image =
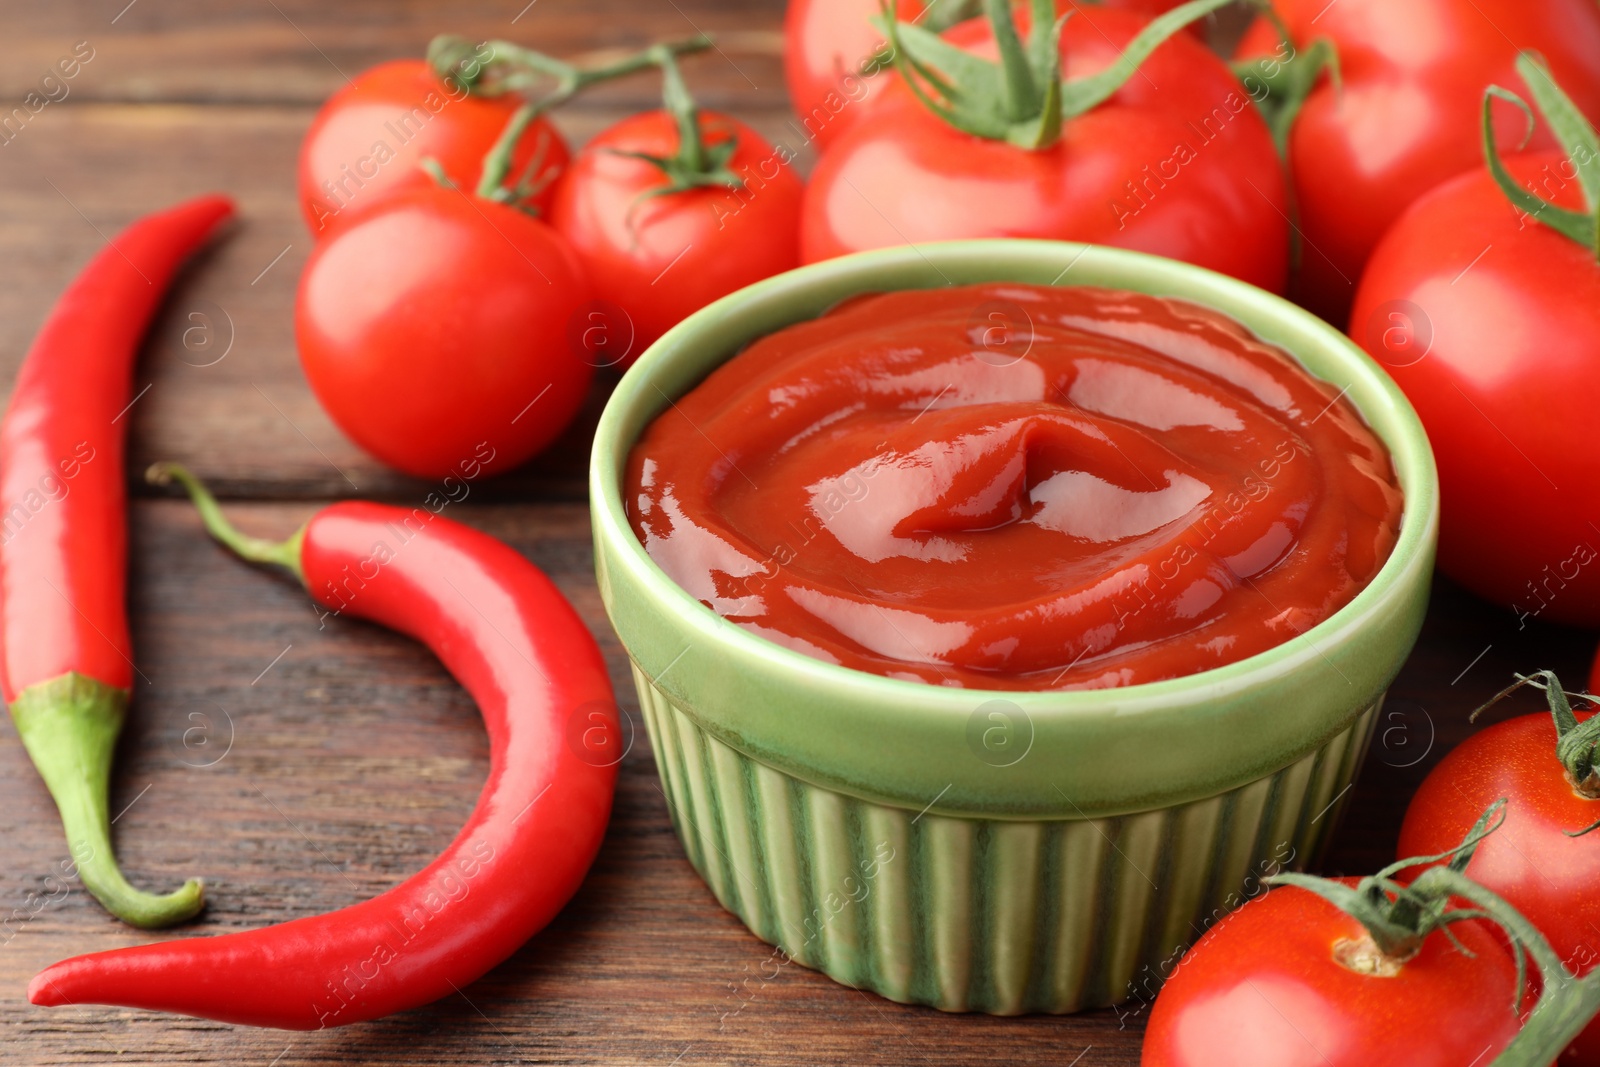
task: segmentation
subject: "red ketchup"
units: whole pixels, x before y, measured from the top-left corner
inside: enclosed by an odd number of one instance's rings
[[[629,455],[626,498],[631,524],[651,558],[677,583],[720,615],[765,638],[823,661],[899,679],[990,689],[1072,689],[1123,686],[1183,676],[1243,659],[1293,638],[1327,618],[1372,580],[1395,545],[1403,501],[1387,451],[1338,392],[1224,315],[1181,301],[1097,288],[991,284],[870,295],[756,341],[656,418]]]

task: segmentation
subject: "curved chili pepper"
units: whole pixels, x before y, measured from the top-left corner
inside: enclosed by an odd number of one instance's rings
[[[203,906],[203,884],[196,879],[164,897],[131,887],[115,863],[107,811],[110,765],[125,715],[134,673],[125,604],[126,540],[123,456],[133,368],[140,342],[178,267],[234,209],[227,198],[207,195],[137,221],[110,240],[64,293],[23,362],[0,432],[0,682],[20,737],[57,804],[81,883],[113,914],[137,927],[160,927],[194,916]]]
[[[281,545],[242,536],[223,519],[213,499],[185,471],[168,466],[152,468],[152,477],[176,477],[191,491],[210,532],[244,558],[288,567],[330,612],[354,614],[405,633],[427,645],[479,703],[492,746],[487,783],[470,818],[451,845],[419,874],[363,904],[254,931],[125,948],[68,959],[36,975],[28,990],[33,1004],[96,1003],[168,1011],[229,1022],[289,1029],[317,1029],[369,1020],[459,991],[506,957],[553,918],[577,889],[600,846],[609,815],[621,739],[611,687],[599,649],[575,611],[543,574],[509,545],[428,511],[350,501],[328,506]]]

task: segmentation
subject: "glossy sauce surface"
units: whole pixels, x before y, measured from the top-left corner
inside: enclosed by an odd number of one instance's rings
[[[994,284],[867,296],[756,341],[673,404],[649,426],[630,455],[625,492],[630,521],[646,550],[673,580],[720,615],[772,641],[831,663],[902,679],[976,688],[1051,689],[1121,686],[1176,677],[1239,660],[1300,635],[1344,605],[1375,576],[1395,544],[1403,501],[1386,450],[1339,392],[1222,315],[1179,301],[1095,288]]]

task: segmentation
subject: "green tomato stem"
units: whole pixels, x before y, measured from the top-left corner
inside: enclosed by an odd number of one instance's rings
[[[1540,996],[1523,1027],[1489,1067],[1538,1067],[1553,1062],[1600,1011],[1600,970],[1578,980],[1568,971],[1546,938],[1508,902],[1464,873],[1478,845],[1502,824],[1507,801],[1502,798],[1482,815],[1460,845],[1445,854],[1402,859],[1353,886],[1308,875],[1284,873],[1265,880],[1270,884],[1295,886],[1318,894],[1360,922],[1388,962],[1400,966],[1415,956],[1433,933],[1449,936],[1451,923],[1484,919],[1499,926],[1508,938],[1516,963],[1516,983],[1509,1010],[1520,1015],[1527,984],[1527,965],[1531,960],[1540,975]],[[1408,886],[1391,880],[1394,874],[1421,866],[1425,867]],[[1474,907],[1458,907],[1455,902],[1464,900]]]
[[[516,91],[529,97],[513,115],[485,157],[476,196],[502,202],[516,202],[519,190],[505,187],[519,141],[538,118],[592,86],[656,66],[676,55],[702,51],[712,46],[712,39],[702,34],[684,40],[662,43],[607,63],[586,66],[573,64],[504,40],[490,40],[477,47],[462,38],[443,34],[429,43],[428,60],[437,74],[465,87],[471,94],[490,97]],[[541,86],[555,82],[539,96],[531,95]]]
[[[894,65],[918,100],[942,120],[963,132],[1033,150],[1046,149],[1059,141],[1065,121],[1094,109],[1117,92],[1160,45],[1188,25],[1235,0],[1191,0],[1154,19],[1130,41],[1114,64],[1095,74],[1066,82],[1061,79],[1060,33],[1066,17],[1055,18],[1053,3],[1035,0],[1028,44],[1024,45],[1017,30],[1009,0],[983,0],[999,53],[999,63],[989,62],[946,41],[938,33],[913,23],[897,21],[888,5],[874,22],[886,35]],[[1249,0],[1252,6],[1261,7],[1266,0]]]
[[[1580,244],[1600,261],[1600,137],[1576,105],[1553,81],[1547,66],[1532,52],[1521,52],[1515,64],[1541,113],[1577,170],[1587,210],[1582,212],[1564,208],[1521,187],[1504,165],[1495,142],[1492,119],[1492,102],[1498,98],[1514,104],[1524,112],[1530,134],[1533,124],[1533,112],[1518,94],[1493,84],[1485,89],[1481,111],[1481,139],[1486,165],[1494,181],[1513,205],[1537,222]]]

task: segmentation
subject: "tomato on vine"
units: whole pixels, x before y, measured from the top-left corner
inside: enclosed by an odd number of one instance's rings
[[[580,67],[500,39],[475,44],[457,36],[440,35],[430,43],[427,60],[407,59],[381,64],[362,73],[324,102],[301,145],[297,176],[301,208],[309,229],[319,239],[378,206],[390,195],[437,183],[466,188],[542,216],[548,209],[554,182],[569,162],[570,149],[545,114],[590,86],[655,65],[660,55],[696,51],[711,45],[704,36],[657,46],[613,63]],[[484,161],[493,159],[496,172],[485,172]]]
[[[806,137],[824,149],[868,114],[893,76],[893,63],[884,34],[872,21],[884,11],[882,0],[789,0],[784,23],[784,69],[789,98]],[[892,5],[895,17],[938,33],[977,15],[982,5],[976,0],[897,0]],[[1128,11],[1151,19],[1178,6],[1179,0],[1101,0],[1100,6]],[[1057,0],[1057,10],[1068,11],[1077,6],[1074,0]]]
[[[1533,618],[1589,626],[1600,625],[1600,457],[1590,424],[1600,383],[1600,139],[1540,62],[1524,54],[1517,67],[1549,125],[1560,133],[1566,150],[1518,155],[1502,163],[1494,145],[1489,104],[1514,95],[1497,87],[1482,97],[1481,138],[1488,165],[1444,184],[1409,207],[1374,251],[1355,300],[1350,335],[1384,365],[1417,409],[1437,458],[1441,495],[1440,568],[1476,593],[1516,611],[1520,625]]]
[[[880,0],[789,0],[784,23],[784,72],[790,103],[806,136],[824,149],[857,122],[892,79],[893,71],[883,32],[872,21],[884,10]],[[935,32],[971,15],[970,5],[961,0],[937,0],[930,6],[919,0],[897,0],[892,6],[895,17],[910,21],[919,20]]]
[[[385,464],[421,478],[500,473],[525,461],[554,441],[574,417],[586,395],[593,368],[571,337],[592,292],[582,265],[565,241],[532,213],[533,176],[517,169],[529,131],[537,128],[547,110],[597,82],[672,61],[672,55],[709,46],[704,37],[651,48],[602,66],[578,67],[501,41],[483,45],[489,59],[464,62],[462,53],[480,54],[456,38],[439,38],[431,50],[435,64],[453,71],[468,91],[496,95],[554,80],[554,86],[538,97],[521,98],[478,166],[476,188],[462,187],[437,156],[416,171],[422,179],[374,201],[359,214],[335,227],[310,256],[300,282],[296,311],[296,335],[302,365],[317,399],[346,434]]]
[[[801,257],[809,262],[863,249],[956,238],[1003,236],[1081,240],[1152,252],[1205,266],[1281,291],[1288,263],[1288,205],[1282,169],[1268,127],[1227,65],[1181,29],[1227,1],[1194,0],[1149,23],[1127,12],[1086,7],[1057,20],[1052,0],[1032,0],[1025,43],[1008,0],[984,0],[988,19],[963,22],[941,36],[907,23],[884,22],[899,73],[867,116],[830,145],[811,176],[802,213]]]
[[[435,479],[465,471],[500,473],[526,460],[551,443],[574,417],[586,394],[592,370],[568,344],[567,327],[590,296],[580,263],[548,225],[517,209],[454,189],[423,187],[395,196],[335,232],[314,250],[302,275],[296,309],[296,335],[302,366],[318,400],[339,428],[383,463],[420,478]]]
[[[1581,974],[1591,971],[1600,958],[1600,834],[1590,834],[1600,820],[1600,782],[1596,746],[1600,741],[1600,716],[1575,713],[1555,674],[1542,670],[1519,680],[1490,701],[1491,705],[1525,685],[1545,690],[1549,713],[1525,715],[1485,728],[1459,745],[1429,774],[1408,806],[1398,846],[1402,855],[1435,853],[1460,837],[1484,805],[1500,797],[1509,798],[1503,826],[1479,845],[1472,872],[1475,880],[1504,898],[1542,932],[1568,968]],[[1600,1023],[1585,1030],[1560,1059],[1562,1067],[1600,1066]]]
[[[1290,295],[1330,321],[1343,326],[1368,257],[1387,229],[1409,205],[1442,182],[1479,164],[1479,127],[1474,105],[1485,84],[1510,78],[1519,48],[1539,51],[1588,116],[1600,118],[1600,9],[1590,0],[1273,0],[1272,6],[1292,44],[1285,55],[1277,26],[1263,18],[1248,31],[1238,51],[1241,59],[1282,58],[1296,111],[1286,132],[1286,156],[1303,241]],[[1511,136],[1515,114],[1508,108],[1499,117],[1502,135]],[[1535,132],[1535,149],[1553,145],[1546,129]],[[1329,53],[1336,53],[1336,67],[1321,69]]]
[[[627,117],[599,134],[580,151],[556,188],[548,220],[582,259],[598,300],[594,314],[605,344],[584,344],[596,365],[630,364],[644,348],[686,315],[739,288],[798,265],[798,216],[803,186],[787,148],[775,147],[744,123],[724,115],[699,111],[670,55],[663,60],[664,108]]]
[[[473,189],[480,183],[482,163],[523,103],[515,94],[488,96],[473,94],[454,70],[441,75],[430,61],[403,58],[364,71],[330,97],[317,114],[301,146],[297,179],[301,210],[309,229],[317,239],[379,205],[388,195],[432,181],[421,168],[428,159],[455,185]],[[546,119],[539,118],[520,139],[510,165],[520,172],[532,172],[537,188],[527,201],[540,212],[548,207],[551,179],[564,168],[570,152],[563,138]],[[481,52],[458,62],[477,63],[488,57]]]
[[[1183,957],[1157,997],[1144,1038],[1141,1067],[1530,1067],[1551,1063],[1600,1007],[1600,976],[1574,982],[1554,949],[1531,923],[1492,891],[1464,873],[1483,843],[1498,834],[1506,805],[1496,801],[1443,853],[1403,860],[1359,881],[1284,873],[1265,880],[1275,887],[1219,921]],[[1526,966],[1536,966],[1540,996],[1529,1008]],[[1410,882],[1399,881],[1406,869],[1425,867]]]

